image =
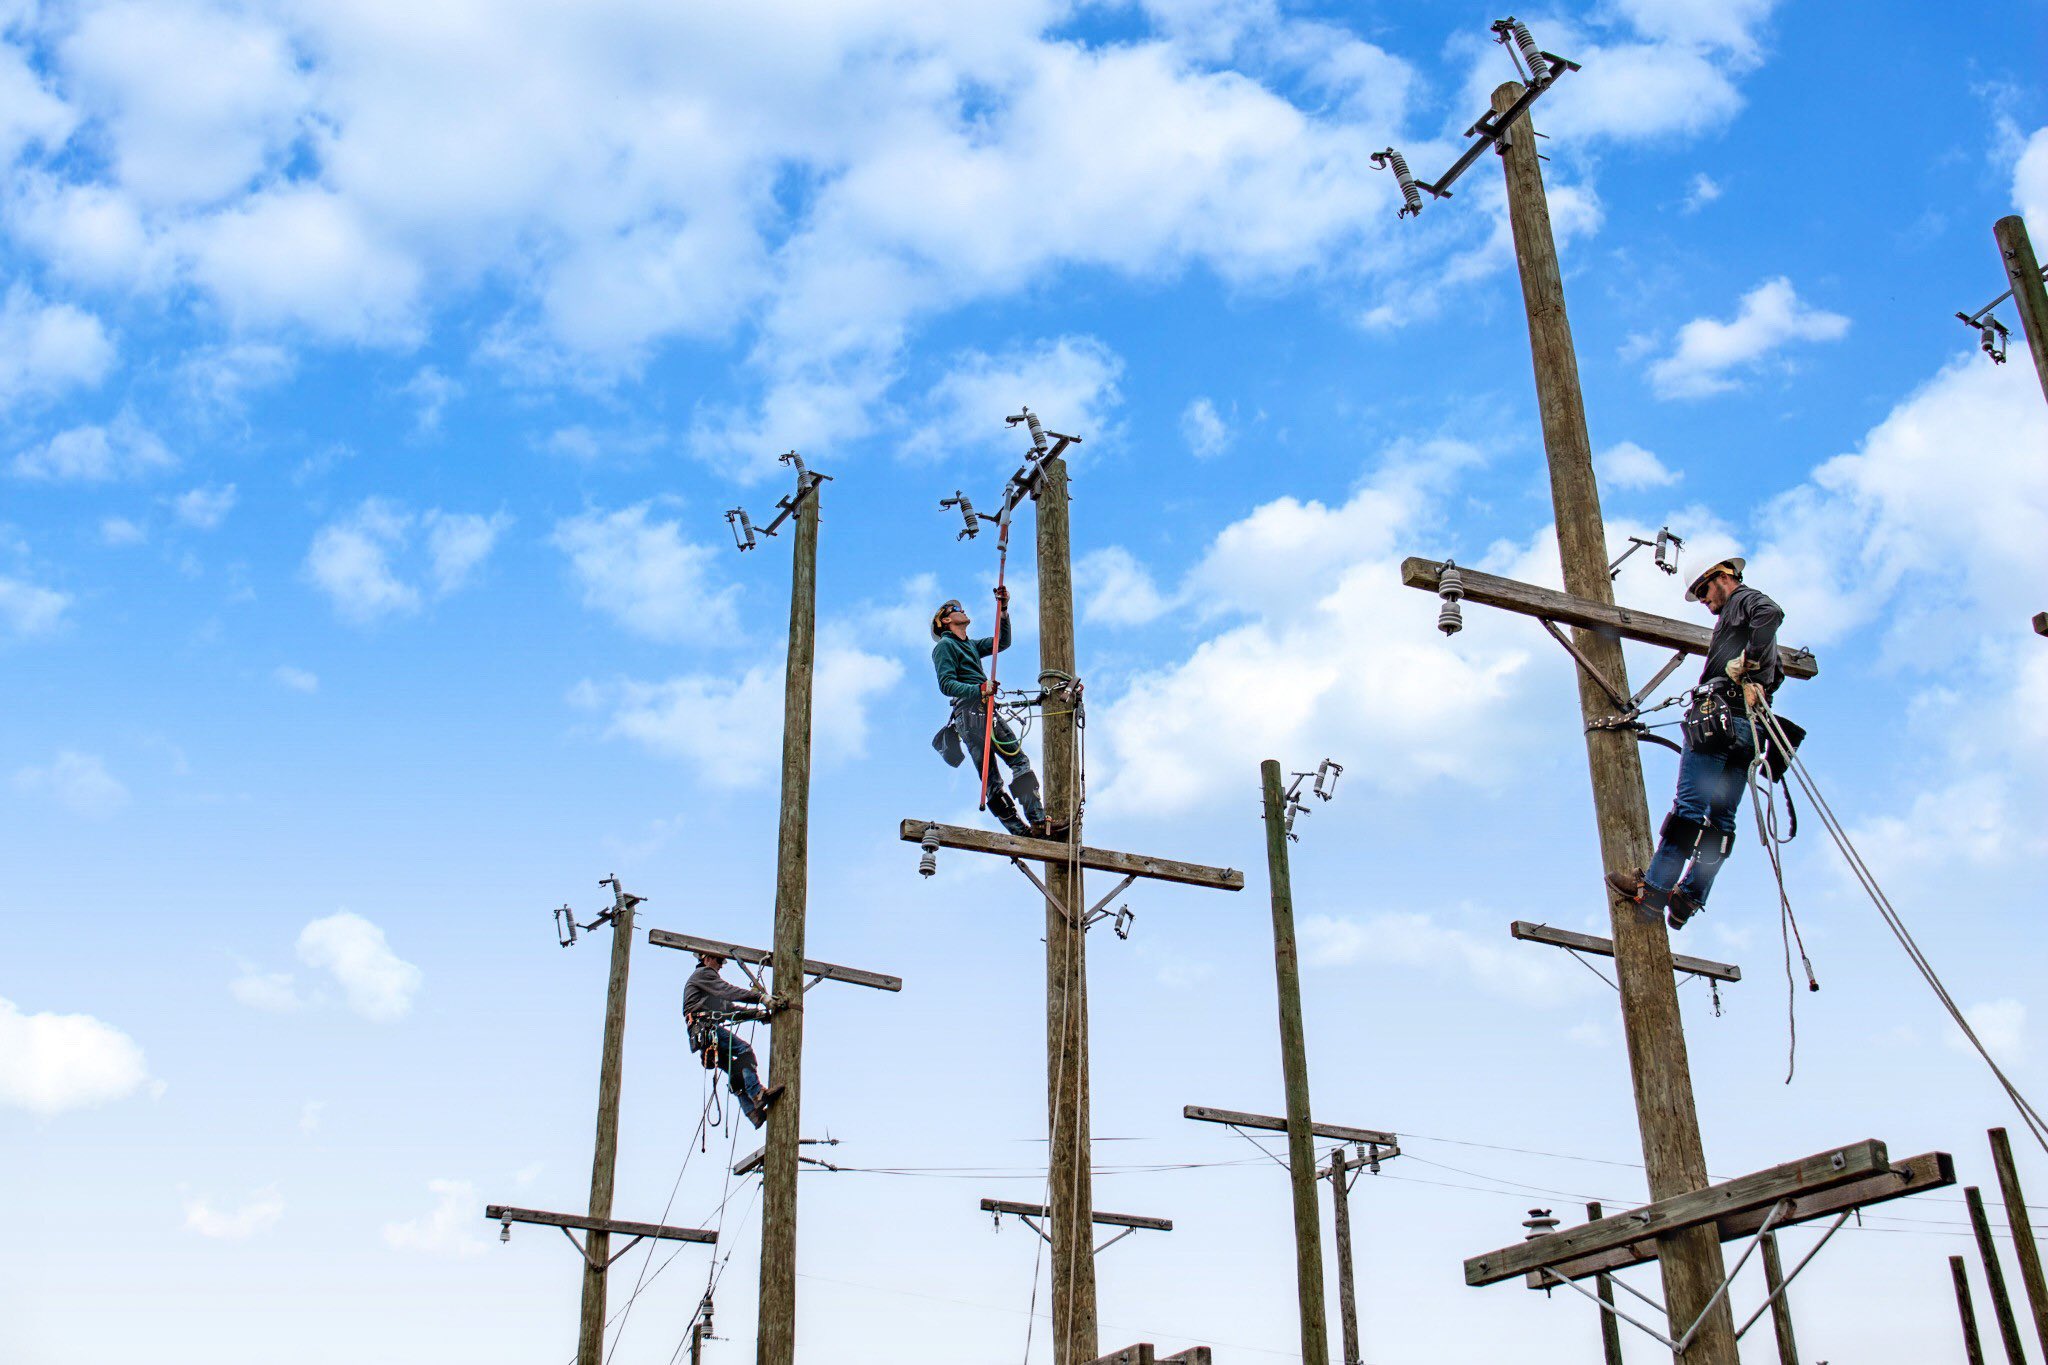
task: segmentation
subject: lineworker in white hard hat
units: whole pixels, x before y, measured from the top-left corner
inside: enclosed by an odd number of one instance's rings
[[[1746,559],[1731,556],[1708,567],[1691,583],[1685,599],[1704,604],[1716,617],[1700,685],[1694,691],[1683,725],[1684,741],[1673,808],[1661,827],[1657,848],[1648,869],[1610,873],[1609,882],[1624,899],[1664,913],[1671,929],[1680,928],[1704,907],[1716,875],[1732,848],[1748,765],[1756,755],[1756,741],[1747,712],[1774,696],[1783,679],[1776,641],[1784,612],[1770,597],[1742,582]]]

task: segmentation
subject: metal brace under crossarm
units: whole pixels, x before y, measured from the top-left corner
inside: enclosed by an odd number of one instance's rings
[[[1114,888],[1088,909],[1081,922],[1084,929],[1111,915],[1106,906],[1137,880],[1138,873],[1128,873]],[[1062,917],[1071,923],[1074,918],[1062,899],[1021,859],[1013,856],[1009,860],[1058,910]],[[1136,917],[1126,906],[1115,913],[1115,929],[1120,939],[1128,939],[1131,921]]]
[[[1544,1266],[1537,1272],[1549,1280],[1574,1290],[1596,1303],[1601,1310],[1641,1330],[1678,1355],[1682,1355],[1756,1249],[1763,1244],[1776,1219],[1790,1210],[1791,1200],[1781,1200],[1772,1206],[1755,1236],[1685,1333],[1675,1340],[1577,1283]],[[1764,1314],[1851,1216],[1852,1210],[1842,1212],[1812,1248],[1795,1265],[1735,1333],[1737,1340]],[[1609,1281],[1663,1313],[1666,1307],[1621,1279],[1609,1276]]]
[[[486,1219],[501,1223],[505,1239],[509,1241],[510,1225],[515,1222],[557,1227],[593,1270],[603,1271],[641,1241],[649,1239],[681,1241],[716,1244],[717,1231],[586,1217],[513,1207],[491,1205],[486,1208]],[[589,1252],[586,1242],[579,1242],[571,1229],[631,1237],[626,1244],[601,1262]]]
[[[994,1222],[999,1228],[1003,1215],[1016,1217],[1049,1243],[1051,1239],[1044,1227],[1036,1220],[1049,1218],[1051,1208],[1047,1206],[984,1198],[980,1202],[980,1210],[992,1213]],[[1095,1255],[1137,1230],[1173,1231],[1172,1220],[1096,1211],[1092,1215],[1092,1223],[1123,1228],[1119,1232],[1094,1248]]]

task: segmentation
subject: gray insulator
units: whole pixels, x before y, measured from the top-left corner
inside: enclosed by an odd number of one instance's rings
[[[920,842],[921,854],[919,866],[919,874],[928,878],[936,874],[936,852],[939,846],[937,829],[927,828]]]
[[[1452,562],[1447,560],[1440,571],[1439,590],[1441,605],[1437,626],[1447,636],[1457,634],[1463,627],[1461,602],[1465,591],[1461,573]]]
[[[1404,157],[1391,147],[1371,158],[1376,165],[1391,168],[1396,176],[1405,205],[1398,216],[1403,217],[1420,215],[1422,204],[1420,193]]]
[[[1030,412],[1027,407],[1024,412],[1031,435],[1033,448],[1042,455],[1048,448],[1047,438],[1037,415]]]
[[[1547,1209],[1531,1209],[1529,1218],[1522,1225],[1529,1230],[1526,1240],[1532,1240],[1553,1233],[1560,1221]]]
[[[1547,60],[1538,48],[1527,26],[1511,16],[1503,21],[1508,28],[1530,71],[1533,85],[1545,85],[1555,78]]]

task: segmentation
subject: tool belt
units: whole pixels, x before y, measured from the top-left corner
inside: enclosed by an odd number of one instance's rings
[[[768,1016],[765,1011],[749,1010],[733,1010],[716,1012],[686,1013],[684,1018],[689,1046],[706,1070],[719,1070],[723,1067],[720,1044],[721,1024],[752,1021],[758,1022],[767,1020]]]
[[[1750,752],[1752,746],[1743,740],[1736,723],[1746,718],[1739,689],[1732,683],[1717,679],[1694,690],[1681,725],[1687,749],[1708,756],[1724,756]]]

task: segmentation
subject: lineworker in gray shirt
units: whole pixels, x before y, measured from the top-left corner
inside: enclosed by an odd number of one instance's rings
[[[1647,870],[1611,873],[1608,882],[1626,899],[1664,913],[1671,929],[1680,928],[1704,907],[1716,875],[1732,848],[1748,766],[1756,756],[1756,741],[1747,712],[1772,697],[1783,681],[1776,640],[1784,612],[1771,598],[1741,581],[1746,561],[1738,557],[1720,561],[1699,574],[1686,593],[1687,600],[1704,604],[1717,617],[1703,671],[1684,724],[1685,739],[1673,808],[1662,824],[1657,849]]]
[[[763,1088],[759,1079],[756,1055],[751,1046],[735,1034],[729,1024],[736,1022],[770,1022],[766,995],[757,987],[739,987],[723,979],[720,973],[727,959],[713,951],[697,951],[698,966],[688,979],[684,989],[682,1007],[691,1046],[707,1070],[723,1071],[748,1120],[758,1129],[785,1087],[779,1084]]]

